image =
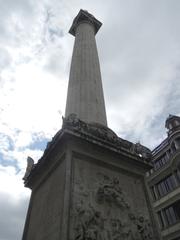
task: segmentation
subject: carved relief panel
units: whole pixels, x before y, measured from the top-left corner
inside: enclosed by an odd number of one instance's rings
[[[134,177],[102,167],[90,162],[75,159],[73,187],[72,196],[71,223],[71,240],[148,240],[153,239],[152,231],[144,195],[143,188],[141,181]]]

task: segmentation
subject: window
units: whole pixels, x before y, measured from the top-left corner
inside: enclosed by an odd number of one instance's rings
[[[165,187],[164,183],[162,182],[161,182],[157,184],[157,188],[159,197],[161,197],[167,194],[168,192],[166,188]]]
[[[180,185],[180,171],[178,170],[176,170],[175,175],[178,182]]]
[[[180,200],[178,201],[174,204],[173,204],[176,215],[177,219],[180,220]]]
[[[173,206],[171,206],[165,209],[164,210],[165,219],[166,219],[168,225],[171,225],[176,223],[177,222],[176,215],[174,211],[174,210]]]
[[[177,184],[176,183],[173,175],[169,175],[169,176],[165,178],[158,183],[156,185],[159,196],[160,197],[164,196],[165,195],[173,190],[177,187]]]
[[[180,200],[179,200],[168,207],[164,209],[163,208],[163,212],[162,210],[165,219],[168,226],[174,224],[179,221],[180,221]]]
[[[164,154],[158,159],[154,162],[154,169],[157,170],[166,164],[169,160],[169,158],[168,158],[166,153]]]
[[[162,212],[160,211],[157,213],[159,221],[161,228],[164,228],[165,226],[162,215]]]
[[[154,169],[157,170],[161,167],[159,160],[158,160],[154,162]]]
[[[175,139],[175,144],[177,149],[179,149],[180,147],[180,137],[179,137]]]

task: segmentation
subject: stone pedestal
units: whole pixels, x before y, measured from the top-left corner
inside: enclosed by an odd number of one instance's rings
[[[26,176],[25,181],[25,186],[32,189],[32,193],[23,236],[23,240],[117,240],[121,239],[126,240],[131,240],[136,239],[141,240],[159,239],[157,233],[145,187],[144,174],[151,167],[148,163],[149,152],[146,148],[140,145],[135,145],[117,137],[115,133],[103,126],[95,124],[87,124],[81,121],[74,116],[64,119],[63,127],[48,145],[43,156],[39,161]]]

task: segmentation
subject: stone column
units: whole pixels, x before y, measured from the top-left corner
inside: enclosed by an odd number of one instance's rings
[[[107,124],[103,91],[101,78],[100,67],[95,39],[95,35],[98,30],[102,24],[90,14],[83,10],[81,10],[75,19],[69,32],[75,36],[75,41],[71,65],[69,82],[67,99],[66,106],[66,111],[65,115],[66,117],[71,114],[76,114],[78,118],[86,122],[90,123],[92,122],[101,124],[106,126]]]

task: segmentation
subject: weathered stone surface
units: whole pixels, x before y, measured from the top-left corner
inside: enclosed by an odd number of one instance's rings
[[[120,170],[112,170],[107,167],[101,166],[96,162],[89,161],[86,159],[82,159],[74,158],[74,173],[73,192],[72,199],[73,203],[71,213],[72,218],[71,229],[71,235],[70,239],[74,240],[78,239],[89,240],[112,240],[121,239],[126,240],[130,239],[147,240],[154,239],[151,218],[148,211],[148,208],[144,191],[144,184],[143,179],[137,176],[131,176],[127,173],[123,172]]]
[[[83,137],[85,137],[92,140],[92,139],[97,140],[114,147],[123,151],[123,150],[129,153],[129,154],[133,154],[138,156],[142,158],[142,161],[146,161],[149,162],[152,156],[151,152],[148,148],[144,146],[139,143],[134,144],[117,136],[112,130],[105,126],[100,124],[94,123],[87,123],[78,119],[76,114],[71,114],[67,117],[63,119],[63,124],[62,128],[65,129],[69,129],[80,134]]]
[[[159,239],[155,230],[155,224],[150,212],[150,205],[146,194],[144,180],[144,173],[150,168],[149,164],[137,155],[133,154],[128,154],[123,151],[119,151],[115,148],[109,147],[108,143],[88,138],[84,133],[84,137],[76,131],[66,126],[56,136],[54,142],[49,145],[43,157],[35,166],[25,182],[26,186],[32,188],[32,198],[26,223],[25,231],[23,240],[28,239],[45,239],[54,240],[58,239],[76,240],[80,239],[85,240],[91,240],[95,239],[110,240],[121,239]],[[40,230],[36,230],[40,224]],[[80,234],[83,228],[85,232]]]
[[[73,113],[77,115],[79,119],[80,119],[86,122],[94,122],[102,124],[107,125],[106,115],[105,108],[101,77],[100,68],[95,38],[95,34],[94,23],[90,18],[85,20],[81,19],[76,27],[75,40],[71,65],[69,82],[65,117]],[[88,14],[87,12],[84,13]]]
[[[40,183],[39,183],[33,188],[29,207],[23,239],[30,240],[59,240],[61,235],[61,230],[63,209],[64,199],[63,197],[64,193],[65,171],[65,161],[62,161],[57,167],[43,177],[40,174],[38,178],[42,178]]]

